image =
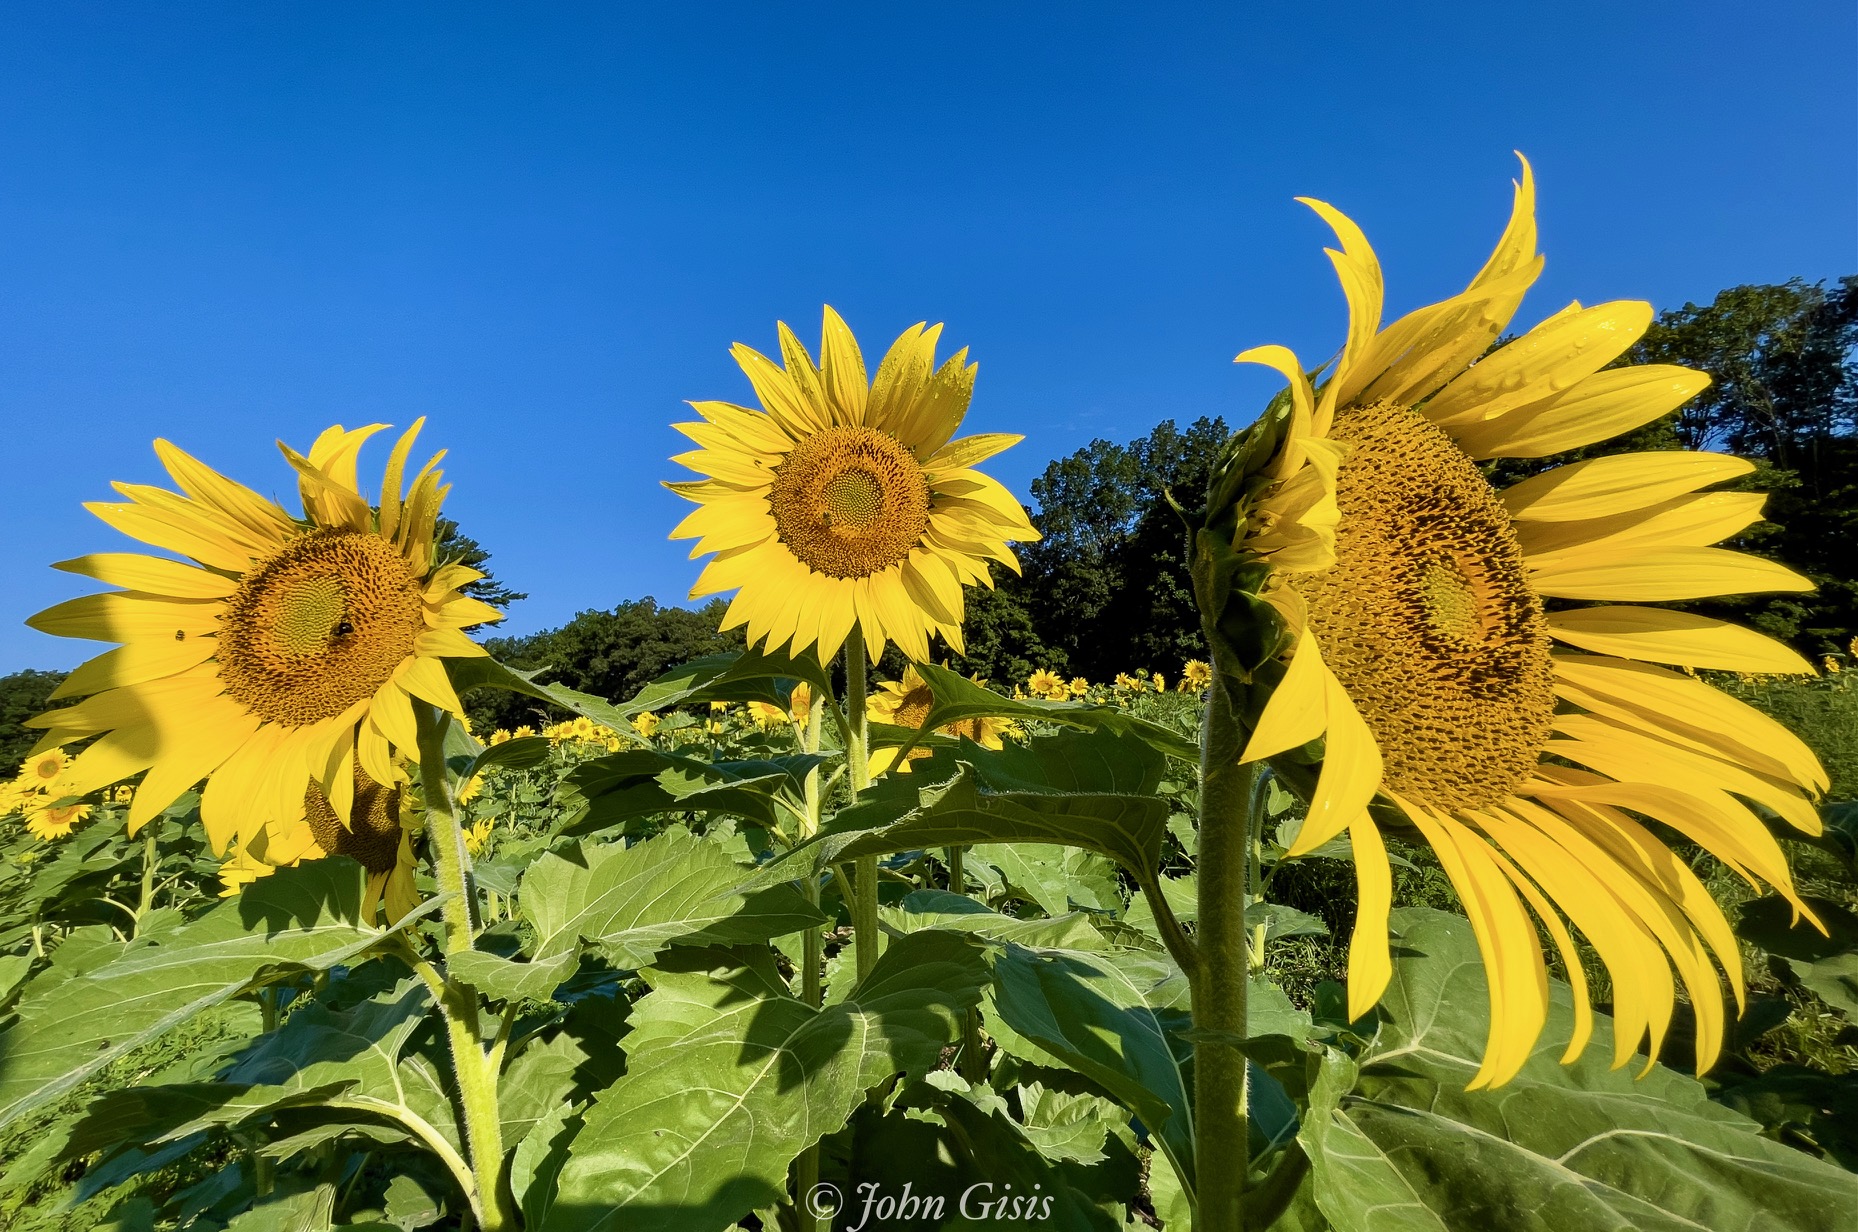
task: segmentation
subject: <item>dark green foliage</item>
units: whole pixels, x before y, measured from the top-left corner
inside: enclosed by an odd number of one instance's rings
[[[464,587],[463,593],[505,611],[512,603],[529,597],[526,593],[514,591],[504,586],[492,575],[488,565],[490,553],[474,539],[461,533],[456,522],[448,518],[440,518],[436,525],[435,547],[440,559],[450,560],[485,573],[485,577]]]
[[[519,638],[491,638],[485,643],[493,655],[508,665],[527,671],[544,670],[546,680],[603,698],[624,700],[671,667],[742,645],[741,630],[717,631],[726,605],[718,599],[695,611],[659,605],[649,597],[621,603],[611,611],[583,611],[562,627]],[[512,693],[485,689],[471,695],[466,706],[474,724],[482,731],[534,723],[545,714],[538,701]]]
[[[8,777],[36,741],[40,732],[23,727],[24,721],[48,709],[51,692],[65,679],[66,673],[28,669],[0,677],[0,773]]]
[[[1020,550],[1031,624],[1050,655],[1044,666],[1101,680],[1135,668],[1175,674],[1184,660],[1204,656],[1188,571],[1185,527],[1163,495],[1171,490],[1185,506],[1199,502],[1216,453],[1229,433],[1223,420],[1200,418],[1183,431],[1167,419],[1145,437],[1121,446],[1101,439],[1050,466],[1030,487],[1040,509],[1034,520],[1045,538]]]
[[[963,669],[1010,691],[1012,685],[1024,681],[1034,670],[1051,662],[1054,657],[1035,626],[1030,605],[1032,585],[1023,578],[1006,570],[997,570],[995,589],[975,588],[967,591],[963,631],[967,655],[957,663]]]

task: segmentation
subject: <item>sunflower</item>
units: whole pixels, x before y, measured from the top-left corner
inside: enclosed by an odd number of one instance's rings
[[[368,872],[361,918],[372,921],[379,906],[385,908],[389,923],[397,921],[419,904],[414,878],[415,861],[410,840],[419,828],[421,812],[415,805],[405,769],[396,763],[394,776],[384,786],[357,766],[353,772],[351,813],[346,822],[338,817],[327,795],[316,781],[310,781],[302,801],[307,825],[316,845],[298,859],[312,859],[327,855],[342,855],[353,859]]]
[[[1033,672],[1027,682],[1027,690],[1036,697],[1052,699],[1059,699],[1065,697],[1066,689],[1064,681],[1054,672],[1041,668]]]
[[[810,723],[813,706],[813,697],[810,685],[803,681],[795,684],[789,696],[789,716],[796,727],[805,728]]]
[[[474,858],[483,854],[488,846],[494,827],[495,817],[484,816],[463,831],[463,839],[468,852]]]
[[[68,836],[77,825],[89,817],[93,807],[88,803],[74,802],[66,804],[47,803],[29,809],[26,815],[26,824],[29,831],[40,840],[49,841]]]
[[[1606,368],[1648,328],[1653,310],[1639,301],[1569,307],[1488,356],[1537,273],[1533,181],[1525,160],[1511,220],[1493,256],[1464,293],[1381,326],[1381,269],[1360,228],[1326,203],[1306,201],[1338,234],[1342,251],[1329,251],[1351,309],[1347,340],[1320,390],[1286,348],[1263,346],[1238,357],[1278,369],[1291,384],[1279,442],[1240,499],[1237,552],[1265,567],[1261,597],[1284,618],[1287,663],[1255,722],[1242,760],[1277,758],[1289,773],[1324,738],[1307,818],[1287,854],[1298,857],[1348,832],[1360,883],[1360,911],[1350,950],[1349,1011],[1359,1017],[1378,1000],[1392,973],[1386,929],[1392,881],[1379,820],[1408,822],[1434,849],[1466,908],[1489,978],[1492,1014],[1486,1053],[1472,1087],[1507,1082],[1526,1060],[1547,1016],[1548,991],[1536,919],[1556,945],[1576,994],[1576,1028],[1563,1060],[1580,1054],[1593,1027],[1581,962],[1568,924],[1586,936],[1613,976],[1616,1067],[1645,1040],[1654,1059],[1672,1019],[1677,975],[1695,1011],[1699,1073],[1719,1054],[1725,1023],[1719,966],[1741,1006],[1745,994],[1737,940],[1701,882],[1646,822],[1699,844],[1752,884],[1767,881],[1804,913],[1781,849],[1756,806],[1809,834],[1820,830],[1812,799],[1828,785],[1815,755],[1781,725],[1697,679],[1659,665],[1768,673],[1812,670],[1790,648],[1735,625],[1646,603],[1812,587],[1782,565],[1711,546],[1759,520],[1763,496],[1709,488],[1753,469],[1747,461],[1708,452],[1627,453],[1573,462],[1495,491],[1476,463],[1495,458],[1537,458],[1597,442],[1666,415],[1709,383],[1705,374],[1663,364]]]
[[[54,747],[45,749],[28,758],[21,766],[18,775],[19,779],[41,789],[45,789],[59,780],[68,768],[70,760],[61,748]]]
[[[732,351],[766,410],[756,411],[723,402],[691,403],[704,421],[676,425],[702,448],[672,459],[707,478],[666,485],[699,506],[672,531],[672,538],[697,538],[691,557],[715,552],[690,593],[692,598],[735,589],[722,628],[746,625],[749,642],[800,652],[815,645],[822,660],[830,659],[857,626],[873,661],[891,640],[911,659],[925,660],[935,633],[960,653],[964,584],[992,585],[989,560],[1019,570],[1006,541],[1039,539],[1015,497],[973,466],[1023,439],[1006,433],[952,439],[970,400],[976,370],[962,350],[937,369],[933,356],[942,326],[913,326],[894,342],[869,384],[858,344],[838,314],[826,307],[819,366],[785,323],[778,326],[784,367],[742,344]]]
[[[392,782],[395,751],[415,749],[414,698],[462,714],[440,659],[485,653],[460,630],[499,617],[495,609],[460,592],[481,573],[440,559],[434,541],[439,508],[448,490],[434,456],[403,491],[404,468],[423,419],[398,439],[387,464],[378,511],[362,497],[356,478],[358,450],[384,425],[324,431],[306,457],[279,443],[297,476],[305,516],[299,519],[162,440],[154,447],[181,491],[117,483],[127,502],[86,506],[111,527],[192,561],[114,553],[82,557],[57,567],[126,589],[80,597],[42,612],[27,623],[45,633],[123,643],[76,669],[53,696],[85,699],[28,721],[46,731],[40,751],[96,736],[71,763],[64,784],[74,796],[146,771],[128,812],[131,833],[203,778],[202,819],[216,853],[235,843],[294,853],[308,845],[305,787],[313,783],[345,825],[350,819],[358,773]]]
[[[759,729],[766,733],[789,725],[789,716],[784,708],[770,703],[759,701],[751,701],[746,704],[749,715]]]
[[[1205,661],[1194,659],[1188,661],[1183,665],[1181,677],[1176,689],[1185,692],[1198,692],[1205,689],[1212,679],[1212,672],[1210,667]]]
[[[884,681],[868,700],[869,713],[876,721],[903,728],[919,729],[934,705],[934,695],[913,665],[909,665],[901,682]],[[966,738],[988,749],[1003,748],[1002,736],[1009,730],[1006,721],[990,717],[980,717],[943,725],[938,730],[941,734]],[[870,775],[875,778],[896,764],[897,747],[874,749],[870,758]],[[910,772],[909,762],[931,755],[929,749],[913,749],[898,772]]]

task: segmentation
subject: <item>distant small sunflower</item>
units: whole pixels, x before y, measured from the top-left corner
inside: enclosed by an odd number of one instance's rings
[[[30,757],[21,765],[18,777],[25,782],[42,790],[59,780],[68,768],[70,760],[61,748],[48,748]]]
[[[1811,671],[1793,650],[1751,631],[1700,615],[1641,604],[1812,587],[1804,577],[1770,561],[1711,546],[1760,520],[1762,494],[1709,489],[1754,468],[1725,454],[1679,451],[1605,455],[1549,470],[1497,491],[1477,468],[1481,459],[1542,457],[1602,441],[1667,414],[1709,384],[1706,374],[1664,364],[1608,368],[1651,324],[1647,303],[1573,304],[1490,354],[1538,271],[1533,181],[1526,161],[1508,229],[1466,292],[1381,327],[1381,268],[1359,227],[1326,203],[1308,202],[1336,231],[1342,250],[1330,252],[1351,309],[1348,336],[1320,391],[1285,347],[1260,347],[1239,356],[1285,374],[1292,397],[1277,445],[1244,489],[1236,550],[1270,567],[1260,596],[1283,616],[1292,646],[1243,758],[1285,758],[1288,770],[1321,738],[1322,768],[1290,857],[1349,834],[1361,896],[1348,973],[1351,1017],[1372,1007],[1391,976],[1387,921],[1392,881],[1377,814],[1407,821],[1434,850],[1462,900],[1484,957],[1492,1008],[1486,1056],[1471,1086],[1504,1083],[1529,1059],[1549,1002],[1537,921],[1560,951],[1577,997],[1567,1061],[1582,1051],[1594,1023],[1569,922],[1587,937],[1612,974],[1615,1063],[1622,1066],[1644,1039],[1654,1057],[1674,1017],[1677,971],[1695,1014],[1697,1064],[1708,1067],[1724,1041],[1724,1012],[1715,959],[1742,1001],[1741,948],[1697,875],[1641,819],[1664,824],[1754,884],[1765,880],[1803,912],[1782,851],[1755,806],[1810,834],[1821,827],[1812,801],[1828,784],[1815,754],[1773,719],[1666,665],[1762,672]]]
[[[1066,692],[1065,682],[1056,673],[1046,669],[1039,669],[1034,671],[1028,679],[1027,690],[1036,697],[1047,698],[1062,698]]]
[[[91,815],[92,807],[89,803],[77,802],[63,805],[45,805],[30,809],[26,815],[26,824],[29,831],[39,839],[49,841],[66,837],[81,823]]]
[[[760,411],[715,401],[691,403],[704,420],[676,426],[701,447],[673,459],[707,477],[666,486],[699,505],[671,534],[698,540],[690,556],[715,553],[690,593],[693,598],[735,589],[722,628],[746,625],[749,642],[833,657],[856,625],[873,662],[891,640],[911,659],[928,659],[930,636],[939,634],[960,653],[965,584],[992,585],[989,561],[1019,570],[1007,542],[1038,539],[1016,497],[973,466],[1023,439],[1015,434],[986,434],[951,440],[969,405],[976,369],[961,351],[937,369],[933,353],[942,327],[913,326],[895,342],[869,382],[860,349],[845,323],[827,306],[819,365],[785,324],[778,325],[784,367],[742,344],[732,351],[763,403]]]

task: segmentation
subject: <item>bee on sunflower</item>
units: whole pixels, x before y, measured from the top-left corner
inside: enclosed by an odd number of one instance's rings
[[[90,738],[65,771],[64,790],[78,796],[141,773],[127,816],[131,834],[203,779],[201,816],[214,851],[236,850],[229,885],[279,866],[334,852],[356,856],[369,870],[371,892],[394,910],[410,906],[411,858],[397,808],[401,757],[416,751],[415,702],[463,716],[441,660],[484,654],[462,631],[501,616],[462,590],[483,574],[442,558],[435,542],[439,510],[449,490],[434,455],[407,485],[403,477],[422,419],[397,440],[386,465],[378,507],[364,499],[356,476],[359,451],[384,425],[324,430],[305,455],[279,443],[298,479],[300,518],[160,439],[154,448],[180,491],[118,483],[124,502],[86,505],[106,525],[180,558],[123,553],[89,555],[56,566],[121,589],[71,599],[29,619],[31,627],[53,634],[121,644],[76,668],[53,696],[84,699],[27,721],[45,732],[34,755]]]
[[[1807,835],[1821,828],[1813,803],[1828,781],[1812,751],[1778,723],[1678,668],[1785,674],[1812,670],[1792,649],[1732,623],[1651,604],[1766,591],[1808,591],[1812,583],[1783,565],[1715,546],[1760,520],[1763,495],[1716,487],[1754,469],[1734,456],[1685,450],[1607,455],[1546,470],[1499,491],[1478,467],[1491,459],[1536,459],[1605,440],[1670,413],[1709,383],[1706,374],[1670,365],[1612,365],[1645,332],[1654,314],[1645,302],[1571,305],[1489,354],[1539,272],[1532,173],[1525,160],[1510,222],[1490,259],[1464,292],[1383,326],[1381,266],[1359,227],[1329,204],[1306,200],[1340,239],[1329,253],[1349,304],[1348,336],[1319,386],[1285,347],[1257,347],[1237,359],[1274,368],[1289,381],[1288,402],[1235,443],[1222,478],[1236,574],[1282,631],[1277,650],[1251,668],[1222,668],[1246,731],[1240,761],[1270,760],[1307,786],[1308,816],[1286,855],[1295,858],[1347,833],[1361,891],[1348,975],[1351,1016],[1371,1009],[1389,982],[1390,870],[1381,828],[1399,823],[1432,847],[1459,894],[1484,957],[1492,1010],[1486,1055],[1470,1086],[1501,1085],[1522,1068],[1547,1018],[1548,992],[1538,921],[1560,953],[1575,994],[1576,1025],[1564,1062],[1581,1053],[1594,1025],[1574,932],[1584,935],[1613,975],[1616,1066],[1644,1042],[1654,1058],[1672,1023],[1679,981],[1694,1009],[1699,1070],[1718,1056],[1726,1026],[1719,967],[1740,1006],[1745,996],[1740,951],[1721,909],[1653,825],[1702,846],[1752,885],[1770,884],[1810,918],[1760,808]]]

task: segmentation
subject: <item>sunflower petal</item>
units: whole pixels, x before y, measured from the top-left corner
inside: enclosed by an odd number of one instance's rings
[[[237,580],[192,565],[161,558],[129,553],[107,553],[90,555],[53,564],[53,568],[89,577],[107,584],[162,597],[182,599],[214,599],[228,597],[238,589]]]
[[[1697,451],[1654,451],[1607,456],[1564,465],[1518,483],[1501,492],[1498,498],[1514,519],[1526,521],[1565,521],[1604,517],[1657,505],[1706,486],[1753,472],[1754,463],[1734,456]]]
[[[1539,594],[1557,598],[1656,602],[1758,593],[1813,591],[1811,580],[1773,561],[1713,547],[1674,547],[1670,548],[1634,548],[1550,557],[1546,561],[1530,558],[1530,586]]]
[[[1550,633],[1558,640],[1590,651],[1630,659],[1707,669],[1780,674],[1811,674],[1814,668],[1787,645],[1743,627],[1695,614],[1656,608],[1617,605],[1552,612],[1547,617]]]
[[[1422,408],[1427,418],[1448,430],[1457,424],[1486,422],[1566,391],[1594,374],[1636,342],[1652,322],[1652,306],[1642,301],[1617,301],[1553,317],[1479,362],[1450,382]]]
[[[828,305],[824,308],[822,329],[821,382],[828,398],[843,413],[845,423],[855,426],[864,425],[868,390],[868,380],[861,352],[854,336],[838,313]]]
[[[1472,420],[1447,429],[1465,453],[1478,460],[1496,457],[1540,458],[1608,439],[1667,415],[1710,385],[1708,374],[1672,365],[1638,365],[1597,372],[1565,390],[1492,420]]]

